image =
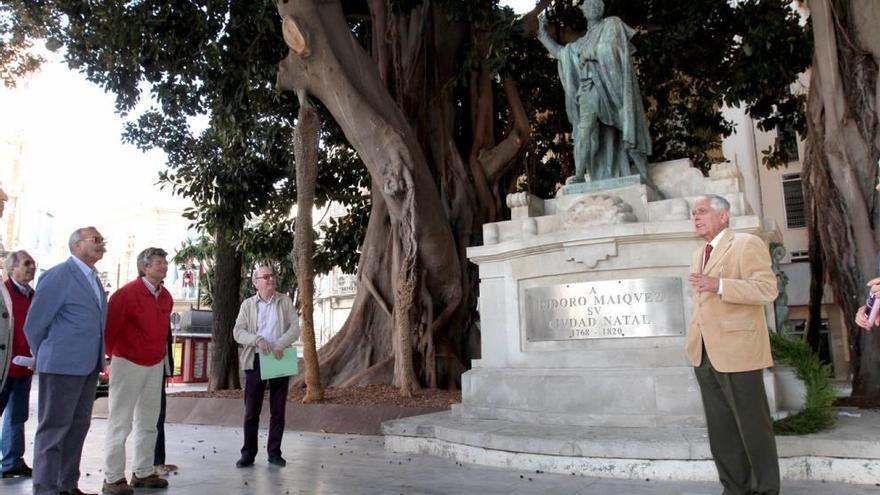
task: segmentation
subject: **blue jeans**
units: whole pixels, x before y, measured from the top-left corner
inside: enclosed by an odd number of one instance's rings
[[[29,413],[29,397],[31,386],[32,376],[24,376],[20,377],[8,377],[6,382],[0,394],[0,405],[3,411],[2,432],[0,436],[0,453],[3,457],[0,461],[0,472],[4,472],[19,468],[24,462],[23,456],[25,449],[25,426]]]

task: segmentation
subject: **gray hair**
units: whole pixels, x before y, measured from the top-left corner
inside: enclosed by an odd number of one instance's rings
[[[151,262],[150,259],[155,256],[166,258],[168,253],[164,250],[160,248],[154,247],[148,247],[139,253],[137,257],[137,266],[139,275],[143,276],[143,268],[149,266]]]
[[[274,274],[274,269],[271,265],[267,264],[260,264],[255,267],[252,272],[251,279],[253,281],[257,280],[258,271],[262,268],[267,268],[271,269],[273,274]]]
[[[75,243],[84,239],[84,231],[91,229],[96,230],[96,228],[92,226],[85,227],[79,228],[72,232],[69,238],[68,245],[70,252],[72,253],[74,249]]]
[[[24,256],[34,259],[26,251],[22,250],[14,251],[8,253],[5,262],[5,266],[7,270],[11,270],[17,267],[20,262]]]
[[[728,200],[721,196],[713,194],[707,194],[699,197],[698,199],[708,199],[711,207],[717,212],[725,211],[730,212],[731,206]]]

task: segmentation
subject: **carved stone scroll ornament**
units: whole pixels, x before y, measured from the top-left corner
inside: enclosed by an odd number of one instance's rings
[[[637,218],[630,205],[618,197],[609,195],[600,194],[587,197],[579,200],[573,204],[563,213],[565,226],[588,226],[636,222]]]

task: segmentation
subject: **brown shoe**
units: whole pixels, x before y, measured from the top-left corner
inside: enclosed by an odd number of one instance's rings
[[[132,474],[131,482],[131,486],[135,488],[141,488],[160,489],[168,487],[168,481],[160,477],[154,473],[151,474],[143,478],[139,478],[136,474]]]
[[[124,477],[114,482],[104,481],[102,490],[102,494],[107,495],[133,495],[134,491],[130,485],[129,485]]]

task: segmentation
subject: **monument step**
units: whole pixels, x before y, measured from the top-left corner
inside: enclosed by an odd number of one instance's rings
[[[703,426],[704,422],[698,387],[690,365],[664,368],[625,367],[616,369],[592,368],[566,368],[472,369],[462,377],[462,416],[478,419],[498,419],[524,423],[612,427]]]
[[[590,427],[563,425],[539,425],[500,420],[470,419],[461,416],[459,407],[451,411],[411,417],[382,423],[386,449],[396,452],[420,453],[441,456],[458,462],[508,468],[612,478],[694,481],[716,481],[717,473],[709,449],[705,428],[675,427],[628,428],[622,427]],[[876,442],[876,432],[880,426],[880,411],[846,411],[833,429],[810,435],[777,437],[781,473],[784,479],[872,484],[880,482],[880,442]]]

